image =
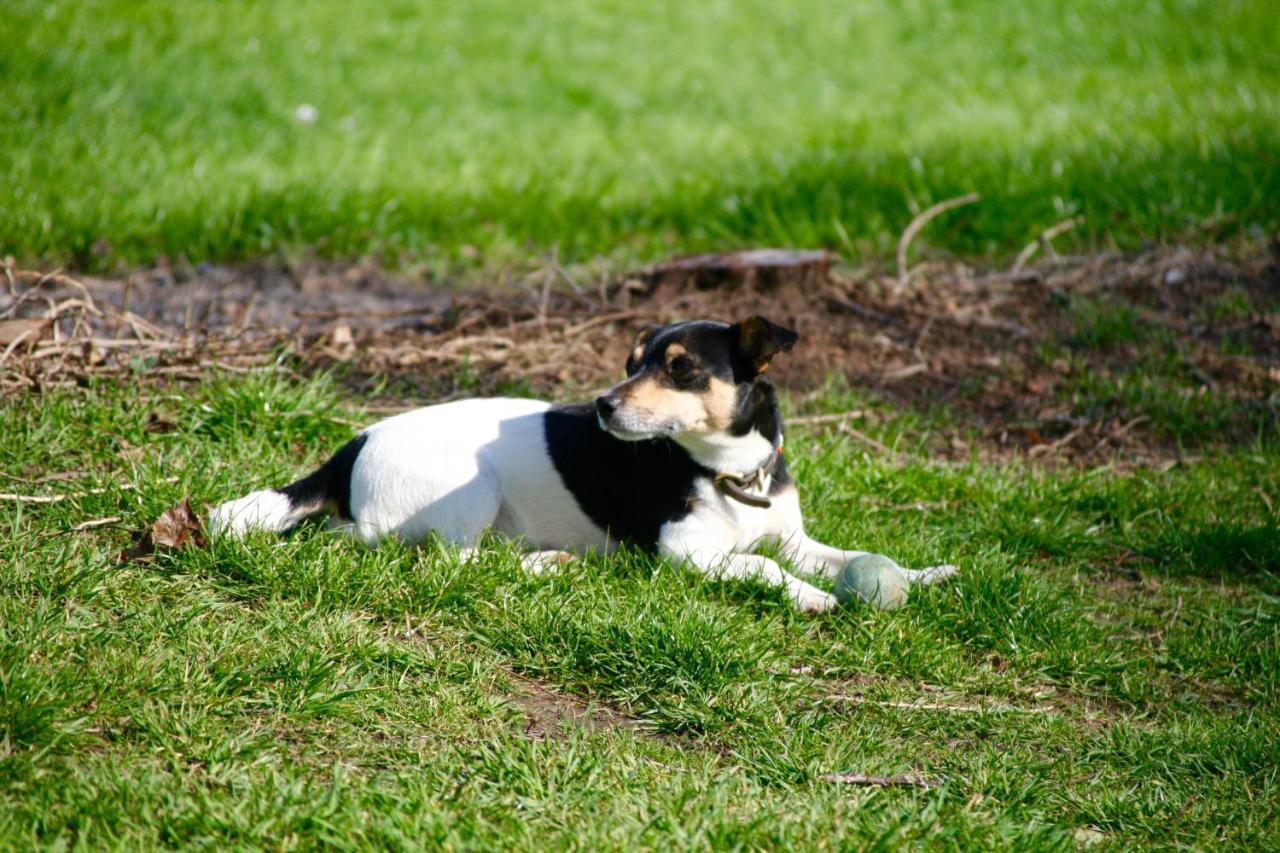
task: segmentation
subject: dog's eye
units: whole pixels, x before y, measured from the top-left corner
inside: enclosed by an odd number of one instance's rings
[[[669,372],[674,376],[685,376],[692,372],[695,366],[693,360],[686,355],[679,355],[672,359],[669,364]]]

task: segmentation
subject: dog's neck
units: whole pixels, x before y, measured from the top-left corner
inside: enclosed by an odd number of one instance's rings
[[[742,478],[752,477],[764,466],[771,466],[783,441],[781,421],[772,385],[762,376],[756,382],[740,388],[737,415],[728,430],[714,433],[697,434],[689,433],[675,436],[674,440],[686,450],[697,463],[719,474],[728,474]]]
[[[768,438],[754,429],[743,435],[734,435],[724,432],[705,434],[686,433],[674,437],[674,441],[686,450],[696,463],[718,474],[731,474],[738,477],[749,477],[762,467],[772,462],[781,443],[781,433],[774,439]]]

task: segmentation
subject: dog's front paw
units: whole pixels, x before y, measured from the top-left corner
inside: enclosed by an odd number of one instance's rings
[[[554,550],[544,550],[523,555],[521,561],[522,565],[526,572],[535,575],[554,574],[576,559],[574,555],[564,551]]]
[[[835,596],[806,584],[804,588],[793,590],[791,597],[798,610],[808,614],[819,614],[833,611],[838,605],[838,601]]]
[[[943,565],[917,570],[902,570],[904,574],[912,585],[929,585],[941,582],[954,575],[959,574],[959,567],[952,565]]]

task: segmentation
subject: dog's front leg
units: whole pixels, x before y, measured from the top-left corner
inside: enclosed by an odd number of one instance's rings
[[[787,554],[797,570],[833,578],[847,561],[870,552],[844,550],[820,543],[801,532],[781,541],[783,552]],[[920,569],[900,569],[910,585],[928,585],[937,583],[957,573],[959,568],[951,565],[943,565]]]
[[[825,577],[834,577],[847,561],[869,552],[853,550],[845,550],[829,546],[812,539],[801,531],[780,539],[781,549],[797,570]]]
[[[752,554],[726,553],[714,547],[699,547],[680,544],[660,545],[660,549],[667,557],[689,564],[710,577],[718,579],[755,579],[770,585],[784,588],[788,596],[800,611],[810,613],[821,613],[833,609],[837,604],[835,597],[789,574],[775,560]]]

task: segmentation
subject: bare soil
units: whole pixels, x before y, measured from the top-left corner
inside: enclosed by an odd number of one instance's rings
[[[1087,463],[1116,459],[1158,463],[1197,450],[1118,398],[1097,398],[1088,388],[1158,374],[1180,395],[1210,395],[1234,414],[1206,445],[1245,444],[1275,427],[1280,385],[1280,236],[1212,248],[1158,247],[1136,255],[1055,256],[1033,266],[1011,270],[980,269],[953,261],[928,261],[901,275],[840,266],[822,253],[796,253],[794,267],[759,268],[757,260],[788,255],[766,252],[669,264],[625,274],[564,268],[553,262],[488,287],[402,277],[372,265],[276,264],[141,270],[121,278],[89,278],[2,268],[8,288],[0,297],[0,391],[21,398],[96,376],[134,382],[195,380],[215,368],[242,372],[270,364],[298,370],[334,369],[355,394],[382,387],[380,407],[392,408],[475,394],[518,392],[561,398],[581,397],[617,378],[634,335],[647,324],[702,317],[730,320],[759,312],[800,332],[801,344],[776,366],[775,380],[801,395],[834,377],[894,405],[947,414],[937,449],[940,454],[1014,454]]]

